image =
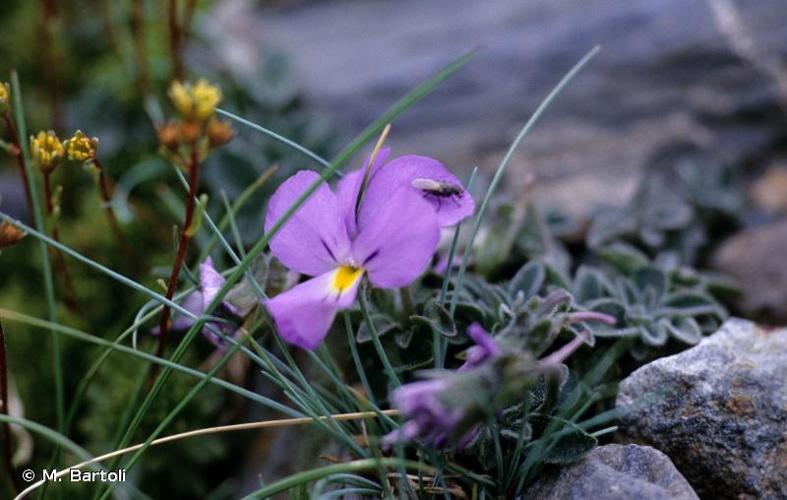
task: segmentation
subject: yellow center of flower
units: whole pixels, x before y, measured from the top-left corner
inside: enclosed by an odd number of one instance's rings
[[[362,268],[356,268],[351,266],[343,265],[337,269],[334,275],[332,285],[339,293],[343,292],[354,284],[364,272]]]

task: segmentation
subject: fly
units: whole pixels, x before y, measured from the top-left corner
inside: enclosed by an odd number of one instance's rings
[[[427,195],[431,195],[438,198],[438,203],[441,203],[441,198],[449,198],[457,204],[455,197],[461,197],[463,193],[462,187],[448,182],[425,178],[416,178],[411,181],[411,186],[422,191]]]

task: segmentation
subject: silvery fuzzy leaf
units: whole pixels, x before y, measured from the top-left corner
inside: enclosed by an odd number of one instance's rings
[[[660,305],[660,314],[665,315],[694,316],[707,315],[712,315],[722,318],[727,316],[726,310],[714,300],[711,296],[706,293],[695,291],[680,291],[666,295],[663,299]]]
[[[663,323],[659,322],[651,322],[644,325],[640,325],[638,328],[641,338],[645,344],[653,346],[662,346],[665,344],[669,337],[667,329]]]
[[[369,314],[379,338],[389,333],[401,330],[401,325],[390,317],[384,314],[373,312]],[[372,334],[366,321],[362,319],[356,335],[356,341],[359,343],[365,343],[371,341],[372,337]]]
[[[593,267],[585,265],[581,265],[577,270],[573,284],[572,289],[576,303],[584,304],[590,301],[611,295],[614,290],[612,283],[597,269]]]
[[[693,317],[680,317],[669,320],[664,319],[664,323],[671,336],[687,344],[693,345],[699,342],[702,338],[702,332],[700,326]]]
[[[546,282],[551,285],[565,289],[570,289],[571,285],[571,280],[567,272],[544,261],[544,265],[546,272]]]
[[[436,300],[432,299],[424,307],[422,315],[414,315],[410,316],[411,320],[429,327],[436,333],[446,337],[453,337],[457,335],[457,327],[448,310]]]
[[[490,311],[486,311],[476,303],[470,302],[458,302],[456,307],[455,318],[467,323],[478,322],[482,324],[486,323],[488,319],[492,318],[495,315]]]
[[[653,267],[643,267],[636,270],[630,278],[639,289],[646,293],[652,289],[651,295],[658,300],[667,290],[669,285],[669,281],[666,274],[659,270]]]
[[[543,265],[537,261],[531,261],[520,268],[508,284],[508,289],[510,294],[514,295],[518,292],[523,292],[526,299],[536,295],[543,285],[546,277],[546,272]]]
[[[648,266],[650,262],[646,255],[637,249],[627,244],[621,242],[617,242],[598,250],[597,254],[605,261],[624,274],[629,274],[639,268]]]

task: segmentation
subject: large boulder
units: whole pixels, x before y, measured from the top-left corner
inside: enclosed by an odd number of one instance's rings
[[[582,500],[593,499],[616,500],[688,500],[699,498],[684,477],[678,471],[666,455],[655,449],[647,446],[610,444],[596,448],[582,460],[573,465],[561,468],[557,474],[548,474],[538,479],[527,493],[527,498],[543,500]]]
[[[709,498],[787,498],[787,362],[787,329],[766,329],[746,320],[730,319],[717,332],[683,353],[659,359],[638,369],[620,384],[617,406],[624,412],[620,422],[620,439],[654,446],[667,454],[700,495]]]

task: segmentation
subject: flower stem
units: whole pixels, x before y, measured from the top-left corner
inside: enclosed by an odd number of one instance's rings
[[[173,80],[182,81],[185,75],[185,71],[182,54],[183,30],[183,25],[178,21],[179,0],[169,0],[168,7],[168,27],[169,35],[170,55],[172,63],[172,76]]]
[[[11,136],[13,151],[13,155],[16,159],[18,169],[23,182],[27,208],[27,216],[31,218],[33,217],[33,203],[30,188],[21,153],[22,151],[17,130],[9,111],[7,111],[2,117]]]
[[[189,230],[192,223],[195,207],[195,203],[199,180],[199,159],[197,146],[192,144],[189,167],[189,191],[186,203],[186,208],[184,222],[181,230],[177,253],[169,279],[166,295],[167,300],[171,300],[177,287],[179,276],[191,238]],[[165,349],[167,335],[169,330],[169,322],[171,311],[170,307],[165,305],[162,312],[160,323],[160,333],[156,353],[156,357],[162,357]],[[154,379],[158,371],[158,366],[151,369],[150,381]]]
[[[58,248],[53,251],[55,263],[57,273],[62,277],[62,282],[65,289],[65,294],[64,299],[68,307],[73,311],[79,311],[79,306],[76,297],[76,292],[63,254]],[[46,211],[52,225],[51,233],[52,239],[59,243],[61,242],[59,230],[55,216],[55,206],[51,183],[51,173],[43,173],[44,184],[44,194]]]
[[[1,321],[0,323],[0,402],[2,405],[2,412],[10,416],[10,408],[9,404],[7,374],[8,370],[5,343],[5,337]],[[8,475],[11,479],[14,490],[18,493],[21,489],[12,461],[12,437],[9,424],[6,421],[3,425],[4,440],[3,452],[6,469]]]

